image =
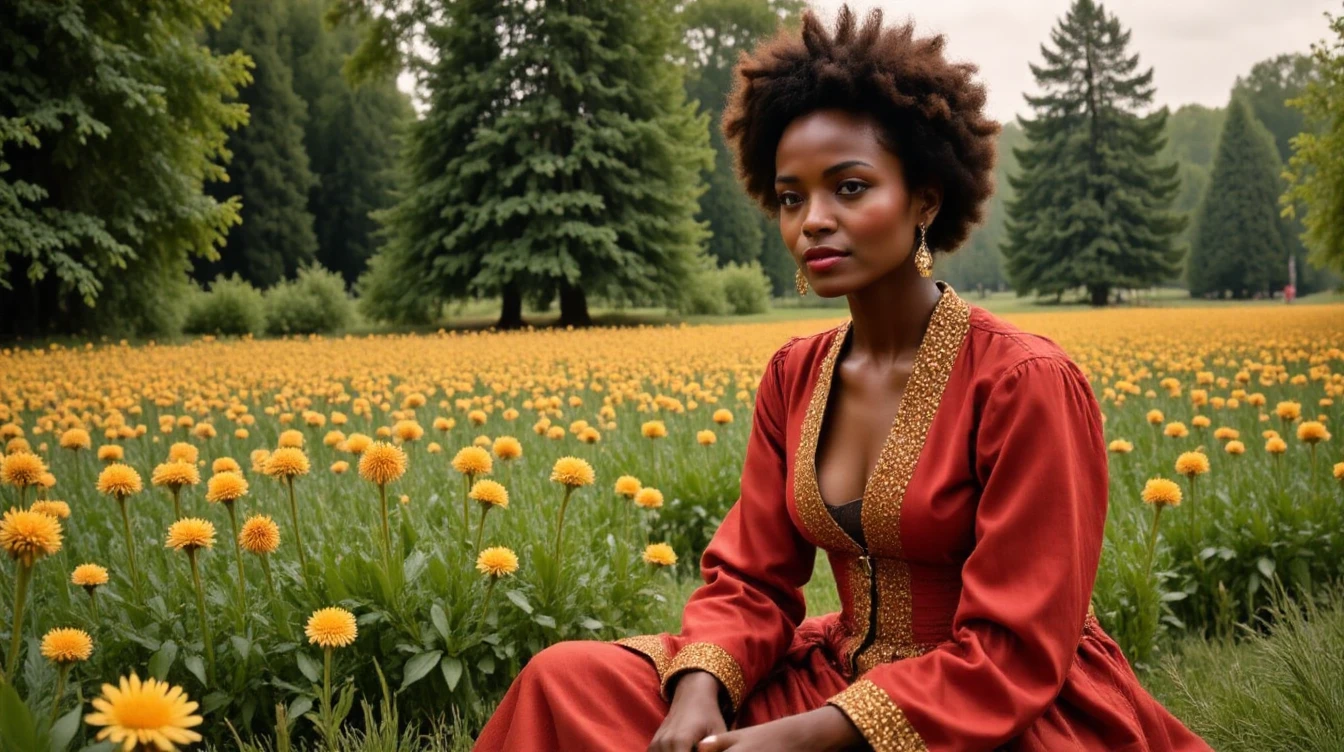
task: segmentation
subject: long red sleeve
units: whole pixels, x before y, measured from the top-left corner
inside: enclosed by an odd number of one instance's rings
[[[810,579],[816,557],[816,547],[804,538],[792,522],[786,503],[786,408],[783,384],[783,361],[792,341],[774,354],[758,389],[741,479],[740,496],[709,543],[700,564],[705,584],[694,591],[684,609],[681,633],[674,639],[679,647],[663,675],[664,696],[677,676],[689,670],[705,670],[717,677],[727,690],[735,711],[742,700],[785,653],[806,611],[802,587]]]
[[[978,750],[993,748],[1015,737],[1043,713],[1058,695],[1077,650],[1099,561],[1107,503],[1107,460],[1098,406],[1087,379],[1074,363],[1061,356],[1035,356],[1004,372],[988,395],[975,438],[974,467],[982,489],[975,516],[975,544],[962,569],[962,588],[952,626],[953,637],[925,654],[877,666],[828,702],[844,710],[876,750]]]

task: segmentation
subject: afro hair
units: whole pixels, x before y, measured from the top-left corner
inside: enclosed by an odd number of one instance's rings
[[[803,11],[801,32],[785,30],[741,57],[734,70],[734,82],[720,123],[727,142],[735,155],[735,169],[747,192],[770,217],[778,217],[779,205],[774,188],[776,149],[786,127],[796,118],[816,110],[834,108],[873,116],[878,125],[883,144],[902,161],[905,182],[913,189],[935,185],[944,195],[937,217],[928,230],[928,243],[934,251],[950,252],[960,246],[984,216],[984,204],[993,191],[999,123],[983,115],[987,90],[972,78],[979,68],[971,63],[949,63],[944,56],[945,36],[915,37],[913,21],[883,29],[881,9],[873,9],[860,28],[848,4],[839,10],[834,36],[828,34],[812,10]]]

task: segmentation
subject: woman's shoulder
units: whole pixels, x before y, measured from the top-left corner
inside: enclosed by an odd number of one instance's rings
[[[974,304],[970,304],[969,340],[968,347],[975,352],[977,363],[990,373],[1002,374],[1038,361],[1063,366],[1070,370],[1082,370],[1057,342],[1045,335],[1027,331]]]
[[[848,321],[843,321],[835,325],[811,334],[791,336],[775,351],[769,363],[769,367],[787,369],[798,366],[816,356],[824,356],[832,338],[842,331]]]

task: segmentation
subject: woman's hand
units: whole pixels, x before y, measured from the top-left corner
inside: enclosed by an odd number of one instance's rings
[[[648,748],[648,752],[694,752],[696,743],[708,735],[723,734],[727,727],[718,702],[721,685],[713,675],[703,671],[694,671],[676,678],[672,702],[665,720],[655,734]]]
[[[823,752],[848,749],[863,744],[864,738],[839,708],[828,705],[809,712],[779,719],[768,723],[724,733],[719,733],[702,740],[695,748],[696,752]]]

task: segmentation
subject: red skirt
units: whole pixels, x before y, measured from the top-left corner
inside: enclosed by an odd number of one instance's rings
[[[627,752],[646,749],[669,709],[659,693],[659,678],[651,660],[639,652],[605,641],[568,641],[547,647],[524,666],[473,747],[480,752],[546,750]],[[1042,752],[1085,750],[1116,752],[1211,750],[1209,746],[1192,733],[1144,690],[1115,642],[1089,617],[1074,663],[1055,702],[1020,735],[1000,749]],[[747,727],[816,709],[850,684],[836,660],[844,639],[835,613],[807,619],[800,626],[786,655],[746,698],[729,728]]]

